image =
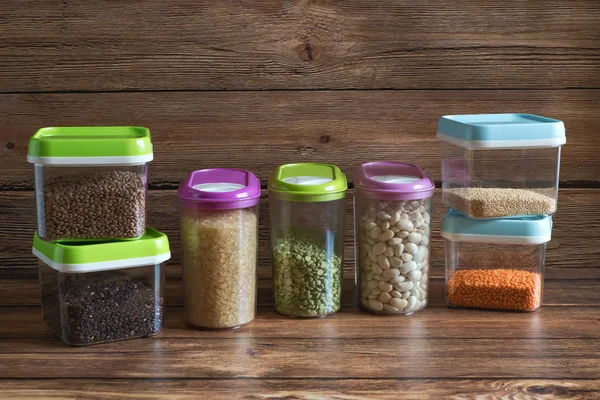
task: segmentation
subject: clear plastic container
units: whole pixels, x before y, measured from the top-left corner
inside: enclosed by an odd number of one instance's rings
[[[153,156],[149,130],[139,127],[64,127],[41,129],[30,139],[28,161],[34,164],[38,233],[42,239],[50,241],[61,240],[98,240],[133,239],[141,237],[146,228],[147,164]]]
[[[248,171],[233,169],[206,169],[192,172],[180,185],[178,193],[180,207],[181,229],[181,242],[183,254],[183,273],[185,320],[191,326],[207,329],[236,329],[251,322],[256,315],[258,210],[261,191],[260,182],[255,175]]]
[[[360,294],[360,304],[363,309],[376,314],[389,315],[408,315],[425,308],[427,303],[429,268],[429,247],[431,215],[431,201],[435,187],[434,183],[422,169],[412,164],[389,162],[374,162],[361,165],[355,174],[355,211],[356,265]]]
[[[444,204],[472,218],[491,218],[514,217],[532,215],[551,215],[556,211],[558,190],[560,155],[561,147],[566,141],[564,124],[558,120],[527,114],[483,114],[481,115],[458,115],[442,117],[438,125],[438,136],[442,141],[442,188]]]
[[[164,304],[164,269],[161,264],[170,258],[168,241],[165,235],[149,228],[141,239],[127,242],[93,243],[82,245],[68,245],[42,241],[36,234],[33,253],[39,258],[39,272],[43,320],[53,333],[68,345],[82,346],[150,336],[158,333],[162,329]]]
[[[290,317],[311,318],[327,316],[338,311],[341,306],[343,270],[344,213],[344,200],[347,184],[345,175],[336,166],[324,164],[301,163],[281,166],[269,178],[269,199],[273,268],[274,301],[276,312]]]
[[[446,301],[451,307],[460,308],[530,312],[538,309],[542,302],[546,244],[551,238],[552,220],[550,216],[542,216],[516,219],[478,220],[469,219],[451,210],[443,217],[442,236],[445,240],[446,288]]]

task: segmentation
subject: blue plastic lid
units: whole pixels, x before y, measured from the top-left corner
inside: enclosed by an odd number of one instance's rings
[[[528,114],[474,114],[470,115],[450,115],[441,117],[438,124],[437,133],[438,138],[463,148],[472,149],[498,149],[530,147],[557,147],[566,143],[565,128],[563,121],[550,118]]]
[[[526,245],[546,243],[551,240],[552,220],[552,216],[539,216],[515,218],[491,219],[471,219],[450,208],[443,219],[441,236],[452,241],[462,241],[507,244],[522,244]]]

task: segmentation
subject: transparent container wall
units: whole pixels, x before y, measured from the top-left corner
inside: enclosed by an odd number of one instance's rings
[[[426,307],[427,301],[429,266],[429,248],[431,213],[431,198],[411,201],[385,201],[367,198],[358,188],[355,197],[355,225],[357,257],[356,263],[362,308],[373,313],[390,315],[411,314]]]
[[[185,319],[188,324],[206,329],[230,329],[239,327],[250,322],[255,318],[256,308],[257,276],[256,278],[258,223],[258,206],[243,209],[223,210],[202,210],[195,207],[182,205],[180,209],[181,225],[181,243],[183,255],[183,272]]]
[[[344,208],[344,199],[321,202],[294,202],[281,199],[276,193],[270,192],[269,197],[273,266],[274,298],[276,312],[293,317],[322,317],[340,310],[343,272]]]
[[[442,141],[442,183],[444,204],[474,218],[492,218],[527,215],[552,214],[556,211],[558,189],[560,154],[560,147],[486,150],[468,150]]]
[[[163,296],[164,280],[163,269],[160,264],[106,271],[83,273],[62,273],[57,271],[40,261],[39,275],[40,279],[43,318],[48,327],[62,340],[67,344],[75,346],[82,346],[155,335],[161,330],[163,318]]]
[[[102,166],[84,167],[35,165],[35,179],[38,231],[39,237],[46,241],[63,240],[94,240],[139,238],[146,230],[147,164],[133,166]]]
[[[540,307],[542,299],[546,244],[532,245],[494,244],[470,242],[456,242],[445,239],[446,281],[446,300],[450,306],[460,308],[475,308],[520,311],[534,311]]]

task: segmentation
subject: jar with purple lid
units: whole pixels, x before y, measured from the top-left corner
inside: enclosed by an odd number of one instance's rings
[[[356,264],[362,308],[373,313],[387,315],[411,314],[426,307],[427,301],[429,266],[429,248],[431,213],[431,201],[435,186],[429,176],[417,165],[397,162],[373,162],[360,165],[355,174],[355,200]]]
[[[259,179],[250,171],[235,169],[218,168],[193,171],[180,185],[178,192],[181,226],[181,243],[183,259],[184,312],[186,322],[192,326],[208,329],[236,329],[252,321],[255,317],[256,305],[256,281],[258,218],[258,208],[261,191]]]

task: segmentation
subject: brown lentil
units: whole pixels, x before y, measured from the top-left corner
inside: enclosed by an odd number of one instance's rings
[[[475,218],[494,218],[506,216],[549,214],[555,213],[556,203],[553,198],[532,190],[505,188],[474,188],[454,188],[445,190],[444,195],[445,201],[449,207],[456,209],[469,216]]]
[[[459,270],[454,273],[453,277],[448,280],[446,292],[449,305],[459,307],[529,311],[537,309],[541,303],[542,278],[540,274],[522,270],[508,269],[481,269],[477,270]]]
[[[103,171],[99,172],[84,172],[71,175],[62,175],[45,182],[44,190],[45,230],[42,234],[44,240],[75,239],[98,239],[137,238],[145,232],[145,207],[146,195],[145,176],[139,173],[127,171]]]

